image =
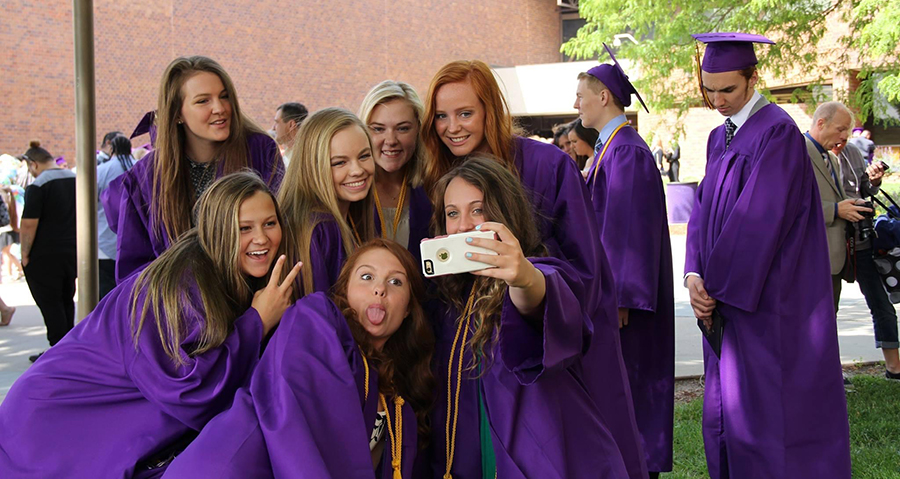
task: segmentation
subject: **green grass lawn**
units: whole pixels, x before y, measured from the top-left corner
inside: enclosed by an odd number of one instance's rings
[[[900,478],[900,381],[890,381],[881,376],[870,376],[858,375],[851,379],[855,389],[847,394],[851,434],[851,450],[854,478],[875,479]],[[702,397],[689,402],[676,404],[674,432],[674,472],[660,476],[665,479],[686,478],[708,478],[703,446],[701,427]]]

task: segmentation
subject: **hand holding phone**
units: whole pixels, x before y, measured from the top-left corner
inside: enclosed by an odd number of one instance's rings
[[[462,233],[421,240],[420,246],[423,274],[427,277],[432,277],[476,271],[492,267],[489,264],[465,257],[467,253],[477,254],[489,256],[498,254],[489,249],[478,247],[466,241],[469,239],[495,239],[495,233],[488,231],[471,231]]]
[[[487,255],[482,253],[472,252],[467,259],[486,263],[494,268],[476,271],[472,274],[502,279],[512,288],[528,288],[533,286],[539,275],[542,280],[542,275],[526,257],[518,240],[506,226],[500,223],[492,222],[485,222],[478,226],[478,231],[496,233],[497,239],[475,237],[466,241],[470,246],[489,250],[492,254]]]

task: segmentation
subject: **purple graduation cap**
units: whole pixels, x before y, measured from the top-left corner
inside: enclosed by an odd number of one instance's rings
[[[708,73],[716,73],[742,70],[756,65],[758,61],[754,51],[753,43],[760,43],[775,44],[775,42],[761,35],[741,33],[715,33],[691,34],[694,39],[707,45],[702,62],[701,69]]]
[[[132,133],[130,139],[137,137],[146,133],[150,133],[150,144],[155,146],[155,142],[157,134],[157,128],[155,123],[156,111],[154,110],[146,113],[142,118]]]
[[[604,64],[591,68],[587,73],[601,81],[624,106],[631,106],[631,93],[635,94],[647,113],[649,113],[649,110],[641,97],[630,81],[609,47],[605,43],[603,44],[613,61],[614,65]]]

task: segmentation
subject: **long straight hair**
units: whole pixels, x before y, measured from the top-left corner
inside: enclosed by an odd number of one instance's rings
[[[492,72],[487,64],[478,60],[456,61],[447,64],[438,71],[431,82],[425,104],[425,116],[422,128],[422,137],[428,152],[428,162],[426,163],[424,180],[426,191],[431,192],[438,180],[459,162],[435,131],[436,95],[441,87],[449,83],[466,82],[470,84],[485,110],[484,137],[491,154],[505,167],[516,174],[514,137],[518,132],[510,113],[508,105]]]
[[[376,106],[395,100],[403,101],[412,108],[417,124],[417,135],[416,148],[413,156],[405,166],[407,170],[410,184],[414,188],[422,185],[426,158],[426,149],[423,143],[422,136],[424,112],[424,106],[416,91],[409,84],[399,81],[385,80],[374,87],[367,93],[359,109],[359,117],[367,126],[370,122],[372,113]]]
[[[217,62],[204,56],[178,57],[170,63],[161,79],[158,97],[158,109],[156,117],[158,134],[155,146],[152,185],[151,214],[157,226],[153,233],[157,238],[172,241],[191,227],[191,212],[194,202],[194,195],[185,148],[187,125],[177,123],[184,101],[182,89],[186,81],[199,72],[210,72],[219,77],[228,95],[232,110],[229,135],[216,152],[217,166],[223,174],[233,173],[249,166],[249,152],[247,141],[252,133],[264,133],[254,122],[242,113],[234,85],[229,75]]]
[[[455,178],[460,178],[483,193],[483,208],[485,219],[505,225],[517,239],[526,257],[547,256],[547,251],[538,228],[532,204],[519,179],[495,158],[481,154],[469,157],[461,164],[455,167],[437,181],[432,197],[433,208],[432,229],[436,235],[447,235],[444,196],[451,181]],[[500,329],[500,315],[507,284],[501,279],[460,274],[437,278],[438,290],[442,299],[454,306],[461,315],[465,309],[470,287],[474,289],[475,299],[472,308],[472,315],[476,329],[470,341],[473,353],[473,369],[477,367],[486,352],[488,343],[493,342]],[[456,321],[465,321],[461,317]]]
[[[142,272],[135,283],[131,298],[131,323],[136,348],[145,321],[151,314],[164,351],[176,365],[185,364],[185,359],[180,352],[189,317],[204,317],[201,336],[189,356],[199,355],[222,344],[233,328],[234,319],[250,306],[254,291],[266,283],[267,279],[250,278],[242,272],[241,266],[239,209],[244,201],[260,191],[272,197],[278,221],[284,231],[285,226],[276,201],[264,182],[254,172],[239,172],[222,178],[212,184],[201,197],[195,209],[197,226],[186,233]],[[283,253],[283,240],[275,259]]]
[[[378,368],[379,392],[386,395],[400,394],[411,405],[417,416],[419,444],[424,448],[430,435],[428,414],[432,406],[435,381],[431,367],[431,361],[435,345],[434,336],[419,300],[425,297],[425,288],[417,263],[407,249],[390,240],[374,238],[358,248],[347,260],[334,287],[333,300],[345,317],[354,339],[368,358],[374,358]],[[375,349],[372,338],[358,320],[359,313],[350,307],[347,295],[350,278],[356,268],[356,264],[361,255],[373,249],[385,249],[399,260],[404,269],[410,290],[409,314],[397,330],[385,343],[380,352]]]
[[[304,295],[313,291],[313,277],[311,265],[320,258],[312,258],[310,250],[313,231],[322,220],[322,214],[331,216],[340,229],[344,251],[349,256],[357,245],[354,232],[347,219],[341,215],[333,178],[331,163],[331,141],[336,133],[346,128],[360,127],[371,148],[371,142],[364,124],[352,113],[342,108],[325,108],[314,113],[305,120],[298,131],[290,162],[278,195],[279,204],[288,223],[288,233],[284,236],[289,265],[301,260],[305,266],[301,269],[300,280]],[[372,192],[371,187],[365,199],[350,204],[349,212],[360,238],[364,242],[374,237],[374,222]]]

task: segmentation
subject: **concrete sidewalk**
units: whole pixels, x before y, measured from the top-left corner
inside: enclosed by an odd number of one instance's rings
[[[0,402],[12,384],[31,364],[27,357],[47,349],[46,331],[39,310],[34,304],[25,281],[0,285],[0,295],[6,303],[18,309],[10,326],[0,328]],[[672,244],[674,265],[676,312],[676,377],[699,375],[703,373],[702,339],[690,306],[687,290],[681,286],[685,243],[685,235],[672,235]],[[881,352],[874,347],[874,335],[870,314],[857,284],[845,284],[841,299],[838,326],[842,362],[883,360]]]

